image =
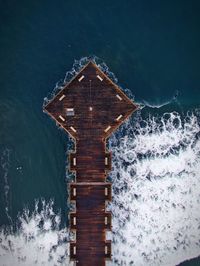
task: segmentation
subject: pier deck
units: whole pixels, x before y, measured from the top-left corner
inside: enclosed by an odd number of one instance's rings
[[[69,163],[70,170],[75,172],[76,176],[76,181],[70,184],[70,200],[75,201],[76,207],[76,212],[70,213],[70,228],[76,232],[76,240],[70,243],[70,257],[79,265],[89,266],[93,265],[100,266],[104,266],[106,259],[111,259],[111,242],[106,240],[106,230],[111,230],[111,214],[106,211],[106,201],[111,201],[111,184],[106,181],[107,172],[111,170],[111,153],[105,149],[106,140],[114,130],[120,126],[124,120],[128,118],[137,107],[97,66],[94,62],[89,62],[44,108],[44,111],[48,113],[56,122],[75,139],[76,145],[76,150],[69,154]]]

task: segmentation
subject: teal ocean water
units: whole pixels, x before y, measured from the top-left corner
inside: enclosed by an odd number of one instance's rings
[[[149,1],[145,0],[139,1],[70,1],[25,1],[0,1],[0,196],[0,265],[69,265],[68,241],[74,237],[68,230],[68,211],[73,208],[68,201],[67,185],[73,177],[67,170],[67,153],[74,145],[68,137],[42,110],[45,97],[51,98],[54,87],[58,88],[68,79],[91,57],[116,81],[129,96],[142,106],[140,110],[110,138],[109,145],[113,152],[113,170],[109,177],[113,184],[113,203],[107,207],[113,212],[113,234],[107,236],[113,240],[113,261],[108,265],[163,266],[179,265],[190,266],[200,265],[200,177],[200,80],[199,76],[200,64],[200,30],[199,1]]]

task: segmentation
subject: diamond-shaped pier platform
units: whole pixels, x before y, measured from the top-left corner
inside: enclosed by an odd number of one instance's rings
[[[76,150],[69,155],[70,170],[76,172],[76,181],[70,184],[70,200],[76,202],[76,212],[70,213],[69,217],[70,221],[70,228],[76,232],[76,241],[70,243],[70,258],[76,262],[79,266],[104,266],[106,259],[111,259],[111,242],[106,240],[106,230],[111,230],[111,213],[105,211],[105,207],[106,201],[111,201],[111,184],[106,181],[107,172],[111,170],[111,153],[106,150],[106,139],[117,128],[137,109],[137,105],[132,102],[97,66],[94,62],[90,61],[44,108],[44,111],[48,113],[55,121],[75,139],[76,145]]]

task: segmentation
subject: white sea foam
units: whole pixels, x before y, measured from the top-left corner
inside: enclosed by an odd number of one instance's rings
[[[19,216],[17,230],[10,228],[1,229],[0,234],[0,265],[8,266],[13,265],[24,265],[28,266],[37,265],[48,265],[52,266],[59,265],[74,265],[69,263],[69,242],[70,236],[67,229],[60,229],[60,215],[55,213],[53,209],[53,201],[46,203],[42,200],[42,207],[40,211],[38,207],[38,202],[36,202],[34,211],[31,214],[28,209],[24,210],[23,214]]]
[[[113,170],[111,177],[113,184],[113,200],[110,208],[113,214],[113,260],[112,265],[136,265],[138,266],[175,265],[187,259],[200,255],[200,143],[199,134],[200,130],[198,114],[189,114],[183,118],[177,113],[170,113],[156,119],[153,117],[146,120],[134,121],[134,124],[127,123],[119,132],[127,132],[120,138],[114,135],[111,140],[111,146],[113,153]]]

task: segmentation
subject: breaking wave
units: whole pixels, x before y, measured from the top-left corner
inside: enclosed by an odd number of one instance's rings
[[[142,119],[141,116],[124,125],[117,134],[112,137],[110,144],[113,155],[113,170],[111,173],[111,179],[113,183],[113,200],[110,208],[113,214],[113,260],[112,265],[163,266],[176,265],[183,261],[200,255],[200,138],[200,119],[198,111],[182,116],[175,112],[165,114],[161,117],[151,117],[147,119]]]
[[[31,212],[26,208],[21,215],[19,215],[16,228],[8,227],[0,230],[0,264],[5,266],[16,265],[24,265],[28,266],[37,265],[48,265],[52,266],[59,265],[74,265],[69,263],[69,241],[71,237],[67,228],[61,229],[60,225],[61,221],[60,214],[55,212],[53,208],[53,201],[47,202],[43,200],[35,202],[35,208],[33,212]]]
[[[140,102],[137,103],[139,104],[141,109],[145,107],[148,107],[154,109],[158,109],[163,107],[174,103],[179,104],[178,100],[179,92],[178,90],[175,90],[174,95],[169,99],[165,101],[154,103],[156,102],[150,102],[146,100],[145,99]]]

